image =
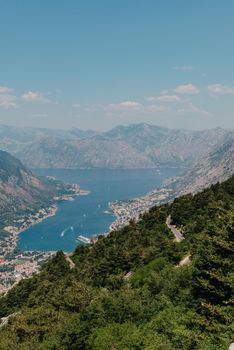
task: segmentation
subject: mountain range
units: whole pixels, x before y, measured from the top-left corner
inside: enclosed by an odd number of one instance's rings
[[[2,218],[12,212],[19,213],[29,209],[37,208],[46,203],[50,203],[57,190],[55,185],[45,179],[36,176],[27,167],[60,168],[150,168],[163,164],[175,165],[179,166],[183,165],[189,168],[187,173],[173,183],[173,189],[177,196],[188,192],[195,193],[219,181],[223,181],[234,173],[234,132],[219,128],[211,130],[199,131],[172,130],[165,128],[144,124],[136,124],[128,126],[119,126],[106,133],[98,133],[92,130],[84,131],[76,129],[70,131],[29,128],[20,128],[5,126],[0,126],[1,148],[5,148],[18,155],[28,166],[26,167],[15,157],[4,151],[0,151],[0,214]]]
[[[134,124],[126,126],[118,126],[107,132],[98,132],[90,130],[83,131],[78,129],[66,130],[30,128],[20,128],[8,126],[0,126],[0,149],[5,150],[11,153],[21,160],[25,165],[31,168],[148,168],[153,168],[161,165],[190,167],[219,144],[229,135],[230,131],[219,128],[208,130],[197,131],[172,129],[146,124]]]
[[[182,147],[182,138],[184,143],[184,156],[180,163],[192,167],[186,174],[173,183],[175,194],[186,194],[170,203],[154,207],[144,214],[139,222],[132,222],[121,230],[111,232],[107,237],[100,236],[95,244],[89,246],[79,245],[74,252],[68,256],[61,252],[44,265],[40,273],[21,281],[0,298],[0,350],[11,349],[94,349],[109,349],[111,343],[115,349],[177,349],[212,350],[227,349],[233,338],[232,318],[233,310],[233,247],[232,243],[234,204],[234,146],[234,133],[219,129],[197,132],[197,141],[194,132],[178,131],[174,133],[175,147]],[[134,131],[120,127],[109,132],[109,136],[95,134],[68,140],[62,135],[50,136],[35,130],[33,135],[38,139],[34,141],[29,136],[14,137],[18,153],[23,143],[25,148],[31,149],[35,159],[45,162],[51,153],[61,166],[66,161],[70,168],[74,161],[85,166],[87,157],[96,159],[94,167],[105,161],[110,154],[113,164],[125,164],[124,151],[127,146],[129,159],[137,156],[137,150],[159,149],[163,144],[163,130],[160,130],[161,140],[159,136],[154,138],[146,125],[136,126]],[[37,177],[17,159],[5,151],[0,151],[0,209],[1,225],[5,226],[6,219],[51,203],[58,187],[49,180]],[[67,147],[66,152],[82,149],[83,155],[77,158],[59,158],[59,147]],[[186,144],[197,145],[199,156],[186,148]],[[175,231],[182,236],[180,244],[174,240]],[[98,145],[103,151],[102,158],[93,149]],[[123,158],[118,158],[116,143],[123,152]],[[44,152],[36,154],[38,143]],[[227,182],[210,185],[228,178]],[[171,145],[170,154],[177,153]],[[206,143],[208,154],[203,150]],[[173,225],[168,225],[168,217]],[[140,139],[141,132],[145,136]]]

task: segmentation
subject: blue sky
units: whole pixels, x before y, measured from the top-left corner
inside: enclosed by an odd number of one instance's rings
[[[230,0],[76,0],[60,0],[56,1],[40,0],[0,0],[0,123],[27,126],[67,128],[73,127],[106,130],[116,125],[143,122],[179,128],[201,129],[219,126],[233,129],[234,95],[234,47],[233,43],[234,29],[234,1]]]

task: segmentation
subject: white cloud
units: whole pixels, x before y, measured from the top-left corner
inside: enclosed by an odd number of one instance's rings
[[[211,114],[207,111],[194,105],[191,103],[188,107],[182,108],[178,110],[177,110],[176,114],[179,115],[192,114],[190,113],[198,114],[206,116],[210,116]]]
[[[73,104],[72,107],[75,108],[80,108],[82,106],[79,104]]]
[[[105,109],[107,113],[117,112],[124,113],[131,113],[129,112],[135,113],[139,112],[144,113],[156,113],[165,112],[169,110],[168,107],[162,105],[154,104],[146,105],[139,103],[141,102],[133,101],[125,101],[118,104],[109,104]]]
[[[142,108],[143,106],[142,104],[136,101],[125,101],[118,104],[109,104],[108,107],[113,110],[138,110]]]
[[[163,95],[159,96],[155,96],[157,97],[151,96],[145,99],[148,101],[151,102],[160,101],[158,102],[173,103],[179,103],[181,102],[181,98],[179,96],[175,95]]]
[[[190,65],[184,65],[182,66],[177,66],[173,67],[174,70],[183,71],[190,71],[194,69],[194,67]]]
[[[190,83],[185,85],[180,85],[175,88],[175,92],[181,94],[198,94],[200,92],[198,88],[194,85]]]
[[[0,94],[0,107],[9,108],[15,108],[16,106],[17,97],[13,95],[9,94]]]
[[[49,99],[48,99],[39,92],[28,91],[28,92],[23,95],[22,94],[22,99],[27,102],[31,102],[34,103],[32,102],[41,103],[46,103],[50,102]]]
[[[212,97],[216,97],[216,95],[223,95],[234,94],[234,86],[225,85],[219,84],[211,84],[213,85],[208,85],[208,90]]]
[[[179,96],[175,95],[164,95],[160,96],[156,99],[161,102],[172,103],[177,103],[181,102],[181,98]]]
[[[3,86],[0,86],[0,94],[8,94],[14,91],[13,89]]]
[[[143,105],[141,103],[134,101],[127,101],[120,103],[119,106],[125,108],[136,109],[134,108],[139,108]]]

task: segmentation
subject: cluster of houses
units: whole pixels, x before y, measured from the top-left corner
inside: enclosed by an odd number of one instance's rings
[[[164,188],[157,190],[155,190],[142,197],[130,200],[124,201],[116,201],[109,203],[109,206],[113,212],[117,219],[110,225],[110,231],[120,229],[128,224],[132,220],[138,220],[141,214],[148,211],[152,207],[160,204],[170,197],[172,190]]]

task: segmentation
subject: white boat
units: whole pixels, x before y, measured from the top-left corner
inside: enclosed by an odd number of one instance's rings
[[[90,244],[91,240],[88,238],[82,235],[79,235],[77,239],[82,242],[86,244]]]
[[[107,210],[104,211],[105,214],[109,214],[109,215],[113,213]]]

